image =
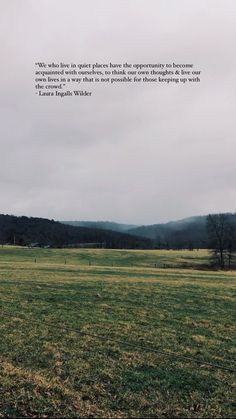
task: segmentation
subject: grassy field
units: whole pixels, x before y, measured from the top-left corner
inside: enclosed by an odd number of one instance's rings
[[[207,264],[208,256],[207,251],[137,251],[70,249],[28,249],[13,247],[2,247],[0,254],[0,417],[109,417],[113,418],[144,417],[218,418],[235,417],[234,373],[235,365],[235,298],[236,272],[227,272],[203,270],[202,266]]]

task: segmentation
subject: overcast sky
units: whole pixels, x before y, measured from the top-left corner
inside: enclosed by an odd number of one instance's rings
[[[236,81],[235,77],[236,57],[235,49],[236,41],[236,0],[82,0],[0,0],[1,93],[0,98],[0,171],[1,213],[44,217],[62,220],[110,220],[129,223],[150,224],[212,212],[236,211],[236,136],[235,109]],[[93,87],[92,98],[67,97],[63,99],[37,96],[34,90],[34,65],[36,61],[97,62],[191,62],[203,71],[201,84],[185,85],[128,85]]]

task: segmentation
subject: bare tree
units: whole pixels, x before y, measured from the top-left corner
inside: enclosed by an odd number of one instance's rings
[[[230,222],[230,218],[228,214],[215,214],[213,215],[208,215],[207,220],[207,228],[209,239],[209,244],[212,251],[212,257],[214,264],[217,264],[223,270],[226,266],[226,262],[228,262],[226,267],[231,268],[232,256],[233,252],[235,249],[234,230],[233,226]]]

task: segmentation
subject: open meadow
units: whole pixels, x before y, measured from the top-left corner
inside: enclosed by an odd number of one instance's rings
[[[5,246],[0,249],[0,417],[91,417],[126,418],[130,417],[235,418],[235,303],[236,271],[211,271],[206,268],[209,258],[207,251],[160,251],[85,249],[55,249],[25,248]]]

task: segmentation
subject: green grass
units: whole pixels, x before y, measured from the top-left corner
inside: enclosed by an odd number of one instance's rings
[[[137,250],[120,250],[80,249],[55,249],[23,248],[10,246],[5,246],[0,249],[0,262],[35,262],[36,258],[36,263],[65,264],[65,262],[71,265],[104,266],[129,267],[148,267],[171,268],[196,267],[207,266],[209,261],[209,255],[207,250],[192,251],[184,250],[179,251],[173,250],[164,250],[160,251],[152,250],[147,251]]]
[[[185,418],[221,417],[234,417],[234,376],[232,372],[205,366],[204,361],[227,367],[235,366],[235,299],[236,273],[195,269],[207,263],[208,255],[206,251],[137,251],[70,249],[30,249],[2,247],[0,254],[0,417],[131,417],[178,417]],[[160,353],[140,349],[140,345],[167,353],[187,356],[202,362],[198,363],[180,359],[176,356],[164,356]],[[104,339],[95,338],[91,335],[101,335]],[[78,330],[88,334],[81,335]]]

